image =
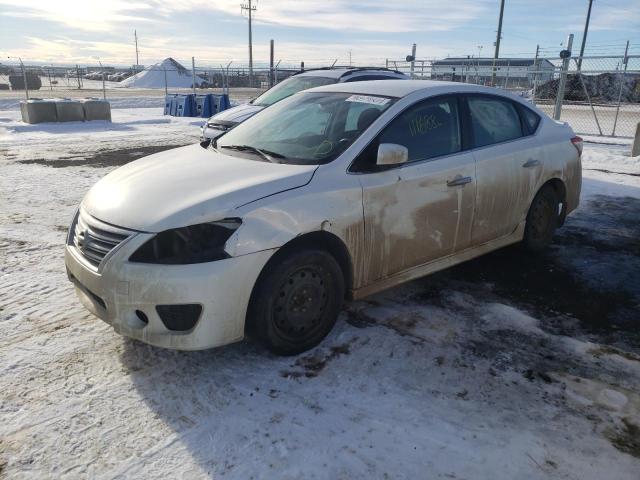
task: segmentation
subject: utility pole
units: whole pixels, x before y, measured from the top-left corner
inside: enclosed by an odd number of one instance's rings
[[[138,41],[137,36],[137,32],[134,28],[135,49],[136,51],[136,64],[135,69],[136,73],[138,72],[139,60]]]
[[[270,60],[269,87],[273,87],[274,83],[274,41],[272,38],[270,41]]]
[[[349,59],[349,66],[352,66],[352,50],[350,50],[348,51]]]
[[[499,52],[501,37],[503,19],[504,7],[505,0],[501,0],[498,28],[497,32],[497,36],[495,44],[495,48],[493,64],[492,71],[492,78],[491,85],[493,86],[495,82],[496,72],[495,68],[496,66],[496,62],[499,57]]]
[[[256,10],[256,6],[252,4],[252,0],[248,0],[248,3],[241,4],[241,11],[246,10],[248,11],[248,24],[249,46],[249,87],[253,87],[253,68],[252,45],[252,12]]]
[[[589,0],[589,3],[585,26],[581,46],[579,60],[578,58],[577,70],[579,71],[581,70],[582,60],[584,53],[586,42],[591,13],[593,0]]]

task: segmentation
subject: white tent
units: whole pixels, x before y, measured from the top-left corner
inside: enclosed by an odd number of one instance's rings
[[[191,88],[193,83],[192,71],[188,70],[175,60],[170,57],[124,80],[116,86],[121,87],[156,88],[164,88],[166,80],[166,86],[170,88]],[[195,83],[198,87],[203,81],[196,73]]]

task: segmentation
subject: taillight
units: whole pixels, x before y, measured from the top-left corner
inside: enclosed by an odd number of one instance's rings
[[[579,155],[580,156],[581,156],[583,149],[583,140],[580,136],[576,136],[571,139],[571,142],[577,150]]]

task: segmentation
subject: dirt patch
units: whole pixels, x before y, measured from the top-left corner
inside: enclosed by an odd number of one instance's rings
[[[633,361],[640,362],[640,355],[629,352],[607,345],[603,345],[589,351],[594,357],[599,358],[605,355],[617,355],[628,360]]]
[[[401,336],[410,337],[415,343],[423,343],[428,340],[412,331],[420,319],[419,315],[406,314],[401,314],[392,318],[385,322],[380,322],[366,313],[365,309],[361,308],[357,305],[352,305],[346,310],[347,316],[346,322],[357,328],[364,328],[376,325],[392,330]],[[364,305],[371,305],[372,302],[375,307],[375,302],[363,301]]]
[[[640,427],[626,417],[622,419],[622,428],[618,430],[609,432],[607,436],[612,445],[622,452],[629,454],[637,458],[640,458]]]
[[[318,376],[321,371],[326,367],[329,362],[342,355],[346,355],[350,354],[350,346],[356,338],[347,343],[331,347],[328,353],[320,350],[316,351],[310,355],[306,355],[297,359],[294,366],[302,369],[302,371],[298,370],[288,371],[282,371],[280,376],[287,378],[296,378],[303,377],[312,378]]]
[[[62,168],[78,166],[87,166],[95,168],[103,168],[108,167],[121,166],[130,162],[149,155],[171,149],[180,147],[189,144],[162,145],[139,147],[116,150],[102,150],[97,152],[91,156],[78,158],[79,157],[64,157],[54,160],[36,159],[22,160],[17,163],[25,164],[35,164],[42,165],[54,168]]]

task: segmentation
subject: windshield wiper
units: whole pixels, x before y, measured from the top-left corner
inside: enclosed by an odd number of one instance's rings
[[[257,148],[253,146],[247,145],[223,145],[219,147],[221,148],[231,149],[241,151],[250,151],[258,154],[268,161],[274,163],[279,163],[274,160],[274,158],[283,159],[287,157],[279,153]]]

